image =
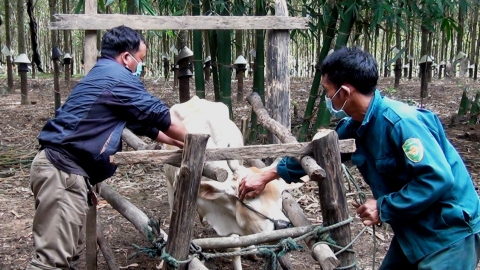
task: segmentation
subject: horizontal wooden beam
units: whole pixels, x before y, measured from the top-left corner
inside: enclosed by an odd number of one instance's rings
[[[221,29],[226,30],[231,29],[235,30],[258,29],[308,29],[308,18],[304,17],[261,16],[160,16],[138,15],[108,14],[57,14],[53,16],[58,20],[49,23],[49,30],[74,30],[78,29],[89,30],[95,30],[110,29],[122,25],[138,30],[217,30]]]
[[[307,142],[303,143],[291,143],[283,144],[261,145],[255,145],[240,147],[214,148],[206,149],[206,161],[229,160],[240,160],[260,158],[275,158],[283,156],[308,156],[313,154],[313,149],[312,142]],[[144,150],[140,151],[119,152],[110,157],[110,162],[117,165],[134,164],[159,164],[164,163],[173,165],[181,163],[182,154],[182,150]],[[339,140],[340,153],[352,153],[356,150],[354,139],[348,139],[346,140]]]

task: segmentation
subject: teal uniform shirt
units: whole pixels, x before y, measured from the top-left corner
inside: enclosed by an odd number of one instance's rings
[[[408,260],[413,263],[434,252],[480,231],[480,202],[468,172],[460,156],[447,139],[441,123],[437,116],[432,112],[414,107],[382,96],[376,90],[362,124],[348,117],[341,120],[337,126],[337,132],[340,139],[354,138],[357,149],[351,158],[370,187],[377,202],[380,217],[382,221],[390,224],[401,248]],[[300,164],[293,165],[292,158],[288,162],[282,161],[278,165],[290,163],[291,166],[277,167],[281,176],[291,177],[290,182],[299,177]]]

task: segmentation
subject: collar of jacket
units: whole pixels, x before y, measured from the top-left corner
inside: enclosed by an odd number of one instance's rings
[[[382,97],[379,90],[375,90],[374,95],[371,101],[367,110],[367,112],[361,124],[357,130],[356,132],[358,137],[362,137],[362,136],[366,129],[368,124],[375,116],[377,111],[379,110],[380,106],[379,106],[382,100]]]

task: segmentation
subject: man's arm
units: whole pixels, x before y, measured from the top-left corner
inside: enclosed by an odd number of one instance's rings
[[[170,124],[169,128],[164,132],[166,136],[167,136],[177,141],[182,142],[182,149],[183,147],[183,143],[185,139],[186,134],[188,133],[181,120],[172,114],[170,114],[171,123]],[[171,143],[166,142],[166,143],[171,144]],[[176,145],[174,144],[173,144],[171,145]]]
[[[160,131],[158,131],[158,135],[155,140],[157,142],[163,143],[176,146],[182,149],[183,149],[184,143],[183,141],[180,141],[172,138]]]

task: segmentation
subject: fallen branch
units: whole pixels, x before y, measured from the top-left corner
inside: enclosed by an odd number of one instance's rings
[[[294,226],[311,226],[311,222],[308,220],[300,206],[293,198],[290,193],[284,192],[282,195],[283,208],[287,216],[290,220]],[[320,244],[315,247],[312,253],[312,257],[318,262],[323,270],[331,270],[338,266],[340,262],[336,257],[333,252],[328,245]],[[304,239],[304,240],[310,250],[316,242],[315,237],[311,236]]]
[[[280,124],[270,117],[267,111],[264,107],[260,97],[257,92],[253,92],[245,99],[249,102],[257,116],[257,121],[261,124],[271,132],[283,143],[297,143],[296,138],[292,135],[288,129]],[[324,179],[326,175],[326,173],[324,169],[320,167],[314,159],[308,155],[299,155],[296,159],[300,162],[303,168],[310,178],[315,181],[320,181]]]
[[[271,242],[275,242],[289,237],[294,238],[298,237],[310,232],[318,226],[314,225],[311,225],[309,226],[297,227],[259,233],[249,235],[245,236],[233,237],[225,237],[207,238],[195,239],[191,242],[198,245],[203,249],[222,249],[240,247],[247,247],[253,245],[257,245]]]

